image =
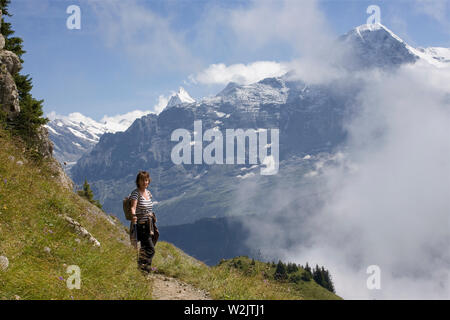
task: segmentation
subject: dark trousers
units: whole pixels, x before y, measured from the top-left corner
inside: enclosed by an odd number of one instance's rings
[[[155,253],[155,249],[150,232],[150,222],[148,221],[142,224],[140,223],[137,224],[137,237],[141,244],[139,254],[138,262],[138,266],[141,270],[146,271],[150,271],[152,260]]]

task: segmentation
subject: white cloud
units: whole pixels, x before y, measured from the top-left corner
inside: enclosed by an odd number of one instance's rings
[[[450,244],[450,233],[448,215],[450,204],[448,193],[450,189],[450,146],[447,139],[450,134],[450,103],[444,99],[450,93],[450,89],[442,86],[442,82],[448,82],[450,73],[430,66],[403,68],[394,74],[369,74],[366,79],[366,89],[360,94],[358,115],[349,121],[347,126],[350,137],[348,145],[349,158],[342,162],[342,166],[326,168],[324,175],[333,194],[313,223],[318,231],[315,238],[316,252],[321,251],[322,258],[343,272],[335,275],[342,292],[348,298],[444,298],[448,299],[449,288],[450,254],[447,249]],[[382,268],[384,286],[381,291],[369,291],[362,285],[358,290],[348,284],[355,280],[360,282],[366,279],[365,268],[373,263]],[[345,167],[345,162],[356,164],[359,169],[351,174]],[[328,254],[334,250],[333,258],[328,258]]]
[[[190,80],[202,84],[235,82],[248,83],[254,79],[261,80],[266,74],[270,76],[279,74],[286,69],[286,64],[268,61],[259,61],[245,65],[239,63],[227,65],[219,63],[211,64],[205,68],[204,59],[218,48],[228,51],[227,57],[251,51],[256,52],[266,46],[282,44],[294,49],[296,55],[304,60],[303,66],[313,65],[318,66],[332,60],[330,56],[334,55],[337,50],[331,46],[335,38],[326,18],[319,9],[318,0],[294,1],[287,0],[273,1],[251,1],[244,7],[227,8],[217,4],[205,5],[204,13],[198,22],[185,29],[175,28],[176,16],[169,13],[166,17],[155,11],[143,1],[131,0],[126,2],[113,0],[107,2],[87,0],[98,18],[99,34],[104,42],[112,48],[124,51],[131,60],[142,70],[151,71],[164,67],[167,71],[186,72],[191,74]],[[301,76],[311,75],[309,67]],[[322,70],[329,70],[328,65],[323,65]],[[174,14],[180,14],[175,9]]]
[[[353,111],[353,117],[347,119],[346,126],[349,136],[341,154],[332,161],[321,161],[318,175],[308,178],[308,197],[302,197],[302,191],[283,182],[271,185],[269,190],[262,188],[259,181],[243,186],[249,207],[258,208],[258,203],[252,202],[252,195],[270,193],[273,204],[260,210],[269,213],[264,219],[244,219],[250,233],[250,246],[261,249],[265,255],[303,264],[307,261],[324,265],[331,272],[338,294],[348,299],[421,299],[449,299],[450,286],[450,219],[450,146],[448,142],[450,134],[450,70],[422,64],[403,67],[393,74],[376,71],[356,76],[365,86],[358,96]],[[378,265],[381,269],[381,290],[368,290],[366,269],[370,265]]]
[[[142,117],[153,112],[149,111],[135,110],[124,114],[120,114],[113,116],[104,115],[100,121],[100,123],[105,124],[108,128],[114,132],[119,131],[124,131],[130,127],[133,122],[137,119]]]
[[[155,113],[158,114],[162,112],[163,110],[167,105],[170,98],[174,93],[173,93],[168,97],[163,96],[165,95],[160,95],[158,99],[158,103],[154,106]]]
[[[286,64],[269,61],[258,61],[246,65],[244,64],[235,64],[227,66],[224,64],[212,64],[206,69],[194,75],[192,75],[188,78],[194,83],[209,84],[226,84],[230,82],[235,82],[241,84],[248,84],[256,82],[268,77],[275,77],[280,76],[287,72],[288,68]]]
[[[322,56],[326,51],[323,47],[327,47],[334,37],[332,30],[329,26],[326,18],[319,8],[317,0],[293,1],[289,0],[271,1],[264,0],[260,1],[252,0],[248,8],[240,9],[236,9],[231,12],[229,22],[230,26],[234,31],[240,45],[247,47],[261,47],[265,45],[282,41],[290,45],[296,49],[297,53],[303,56],[313,57],[318,55]]]
[[[162,67],[168,70],[175,71],[191,70],[197,66],[199,62],[198,58],[189,51],[185,32],[175,29],[173,22],[173,17],[159,14],[149,8],[144,2],[135,0],[121,1],[117,0],[103,1],[88,0],[89,5],[91,6],[98,19],[98,31],[101,38],[109,47],[122,50],[139,66],[140,70],[149,71]]]

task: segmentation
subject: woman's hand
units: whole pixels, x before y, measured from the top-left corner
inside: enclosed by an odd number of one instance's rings
[[[136,214],[133,214],[132,219],[132,223],[135,224],[137,223],[137,218]]]

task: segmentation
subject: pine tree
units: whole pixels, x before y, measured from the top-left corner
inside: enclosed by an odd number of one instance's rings
[[[276,280],[283,280],[287,279],[287,276],[286,267],[279,259],[279,261],[276,268],[275,272],[274,277]]]
[[[332,281],[331,276],[328,270],[323,270],[325,286],[325,288],[334,293],[335,293],[335,290],[334,285]]]
[[[335,293],[334,285],[332,281],[331,276],[328,270],[326,270],[322,265],[321,269],[317,264],[313,272],[312,277],[316,283],[328,290],[334,293]]]
[[[94,200],[93,197],[93,192],[88,182],[87,183],[87,179],[85,179],[85,181],[83,185],[83,189],[77,191],[78,195],[85,198],[90,202],[95,205],[99,208],[102,209],[102,206],[98,200]]]
[[[323,283],[323,276],[321,271],[318,265],[316,263],[316,266],[314,270],[312,275],[314,280],[317,284],[322,285]]]
[[[311,267],[307,264],[309,263],[307,261],[305,268],[304,269],[312,275]]]
[[[88,182],[87,183],[87,179],[85,179],[85,181],[83,185],[83,189],[84,195],[88,200],[88,201],[92,202],[93,198],[93,193]]]
[[[296,264],[294,263],[288,263],[287,268],[287,273],[293,273],[298,271],[298,268]]]
[[[0,8],[2,11],[2,19],[0,29],[1,34],[5,37],[5,45],[4,49],[10,51],[11,51],[17,55],[22,63],[24,62],[20,57],[26,52],[23,48],[23,40],[18,37],[11,37],[14,33],[11,27],[11,23],[5,22],[4,19],[5,16],[9,17],[13,16],[8,12],[8,7],[10,3],[10,0],[0,0]]]

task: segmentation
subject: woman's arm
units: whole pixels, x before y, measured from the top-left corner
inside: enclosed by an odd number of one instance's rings
[[[137,204],[137,200],[133,199],[131,199],[131,212],[133,217],[132,220],[133,223],[137,223],[136,210]]]

